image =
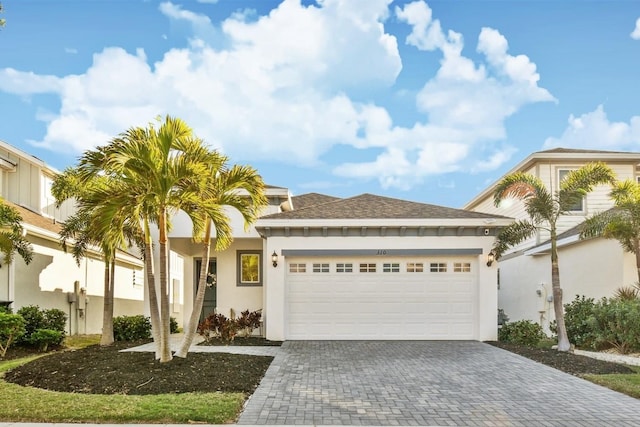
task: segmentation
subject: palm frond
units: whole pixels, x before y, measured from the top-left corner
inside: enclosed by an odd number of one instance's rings
[[[535,234],[538,228],[533,222],[521,220],[511,224],[500,231],[497,236],[493,248],[493,252],[498,260],[509,248],[518,244],[529,238]]]

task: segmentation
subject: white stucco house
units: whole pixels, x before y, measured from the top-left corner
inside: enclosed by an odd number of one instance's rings
[[[634,255],[624,252],[618,241],[601,238],[579,240],[580,225],[588,216],[613,208],[613,203],[609,197],[610,186],[597,186],[573,211],[562,217],[558,224],[558,241],[561,285],[563,289],[563,303],[569,303],[579,294],[597,299],[612,296],[616,289],[638,282]],[[548,331],[549,322],[555,319],[553,310],[548,232],[540,232],[533,238],[514,248],[498,261],[499,280],[498,303],[512,321],[527,319],[538,322]],[[565,173],[594,161],[603,161],[611,167],[619,180],[631,179],[638,180],[640,176],[640,153],[556,148],[531,154],[509,171],[505,176],[515,172],[525,172],[535,175],[543,181],[551,191],[557,191],[559,182]],[[527,218],[522,201],[508,200],[497,208],[493,203],[493,190],[502,177],[465,204],[464,209],[520,219]]]
[[[496,263],[486,262],[497,232],[513,220],[503,215],[456,209],[366,194],[343,199],[314,193],[295,197],[285,187],[267,186],[266,193],[269,203],[256,223],[246,231],[239,213],[229,210],[235,240],[227,250],[212,253],[208,268],[215,280],[207,290],[202,317],[215,310],[228,316],[247,310],[261,310],[264,322],[260,332],[269,339],[429,339],[492,340],[497,336],[497,310]],[[45,308],[59,308],[70,314],[69,333],[100,333],[102,324],[103,261],[98,250],[94,251],[78,266],[72,256],[63,252],[59,244],[59,224],[73,212],[73,204],[69,203],[57,209],[50,194],[50,186],[56,171],[38,159],[0,141],[0,195],[21,213],[28,238],[34,247],[34,261],[27,266],[19,257],[10,265],[0,267],[0,302],[12,301],[14,310],[33,303]],[[201,247],[192,240],[190,219],[179,212],[173,219],[170,235],[169,293],[171,314],[183,325],[191,314],[201,260]],[[114,315],[146,314],[143,264],[138,254],[122,252],[117,257]]]
[[[366,194],[344,199],[316,194],[291,197],[287,189],[271,186],[266,191],[270,201],[268,210],[247,233],[243,231],[238,217],[233,227],[238,233],[231,248],[214,255],[209,269],[215,269],[218,283],[209,290],[207,311],[215,307],[223,314],[259,309],[263,311],[265,337],[274,340],[321,339],[431,339],[496,340],[497,328],[496,264],[487,265],[487,258],[498,230],[513,220],[500,215],[468,211]],[[183,265],[184,295],[175,294],[187,315],[192,307],[200,248],[191,243],[189,223],[184,218],[175,218],[169,244]]]
[[[28,305],[37,305],[43,308],[55,308],[63,310],[68,316],[68,334],[100,333],[102,325],[102,305],[104,265],[99,251],[93,251],[78,266],[72,256],[61,249],[59,239],[60,224],[73,210],[73,203],[65,203],[60,209],[56,208],[50,190],[52,179],[58,172],[39,159],[0,140],[0,195],[7,204],[15,208],[22,217],[27,240],[32,244],[34,251],[33,261],[28,265],[17,255],[9,266],[0,259],[0,304],[11,306],[15,310]],[[144,312],[143,263],[135,254],[120,252],[117,257],[114,315],[137,314]]]

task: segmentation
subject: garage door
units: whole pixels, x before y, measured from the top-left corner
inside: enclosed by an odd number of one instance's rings
[[[393,339],[468,340],[477,338],[476,318],[477,310],[477,257],[450,257],[439,259],[399,258],[395,259],[315,258],[287,258],[287,339]]]

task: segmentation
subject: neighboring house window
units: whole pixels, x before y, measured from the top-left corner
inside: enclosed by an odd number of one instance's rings
[[[424,271],[424,267],[423,263],[416,263],[409,262],[406,266],[406,271],[409,272],[422,272]]]
[[[636,176],[636,180],[638,184],[639,183],[640,185],[640,176]]]
[[[339,273],[349,273],[353,272],[353,264],[351,263],[337,263],[336,266],[336,272]]]
[[[237,270],[238,286],[261,286],[262,284],[261,264],[262,252],[260,251],[237,251]]]
[[[456,262],[455,264],[454,262],[454,272],[460,273],[461,272],[471,272],[471,264],[469,263],[460,263]]]
[[[430,272],[447,272],[447,264],[445,263],[430,263]]]
[[[574,212],[582,212],[584,209],[584,198],[582,198],[573,206],[569,208],[569,211]],[[571,170],[567,169],[559,169],[558,172],[558,183],[562,181]],[[559,184],[558,184],[558,188],[559,188]]]
[[[329,273],[329,264],[327,263],[314,263],[313,266],[313,272],[316,273]]]
[[[384,263],[383,266],[383,272],[388,273],[390,272],[395,273],[399,272],[400,269],[399,264],[400,263]]]
[[[289,266],[289,272],[292,273],[306,273],[306,264],[304,263],[290,263]]]
[[[362,273],[371,272],[376,272],[376,264],[374,263],[360,263],[359,267],[359,271]]]

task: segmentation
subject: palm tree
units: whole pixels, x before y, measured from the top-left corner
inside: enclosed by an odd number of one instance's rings
[[[513,197],[522,200],[529,218],[525,220],[519,220],[504,229],[499,233],[493,250],[497,259],[509,248],[522,242],[531,237],[539,230],[546,230],[550,233],[551,253],[551,271],[554,309],[558,333],[558,351],[570,351],[570,346],[565,327],[562,299],[562,290],[560,283],[557,241],[557,222],[561,215],[568,213],[572,207],[581,201],[586,194],[592,191],[595,185],[613,183],[615,179],[613,171],[605,164],[601,162],[593,162],[568,173],[559,185],[559,190],[551,193],[539,178],[530,174],[519,172],[506,176],[498,183],[494,193],[494,203],[497,208],[505,198]]]
[[[594,215],[588,218],[583,225],[580,235],[581,239],[596,237],[612,238],[619,241],[624,250],[635,255],[638,278],[640,284],[640,184],[632,180],[625,180],[614,184],[610,196],[614,203],[614,208]]]
[[[102,221],[109,223],[114,230],[121,230],[124,222],[136,220],[142,225],[144,238],[145,264],[152,327],[160,361],[166,362],[172,359],[169,343],[169,330],[170,320],[168,286],[168,231],[172,214],[182,209],[191,217],[194,235],[202,235],[205,224],[200,209],[207,170],[205,163],[199,160],[208,156],[208,152],[200,139],[193,137],[191,129],[182,120],[167,116],[157,129],[153,124],[146,128],[132,128],[119,135],[108,144],[84,155],[81,159],[79,168],[84,181],[99,175],[112,177],[112,185],[105,193],[98,211]],[[154,268],[152,258],[151,223],[158,227],[159,267],[159,299],[156,293]]]
[[[12,261],[16,252],[24,261],[27,265],[33,260],[33,249],[31,245],[24,235],[24,229],[22,225],[22,217],[16,209],[4,203],[0,197],[0,252],[4,257],[4,262],[9,265]]]
[[[111,222],[113,218],[109,218],[108,227],[100,227],[100,217],[96,217],[96,207],[102,203],[105,189],[109,188],[113,185],[108,177],[102,176],[96,176],[90,181],[80,184],[78,170],[69,168],[53,180],[52,193],[56,200],[57,208],[66,200],[75,199],[78,207],[77,212],[65,221],[60,232],[62,249],[66,252],[68,248],[67,241],[73,239],[72,253],[78,265],[90,246],[96,246],[101,249],[104,259],[103,325],[100,345],[105,346],[113,344],[114,340],[113,325],[114,294],[116,253],[118,249],[128,248],[135,244],[139,247],[143,245],[140,228],[134,224],[127,223],[123,234],[113,233],[116,228],[112,227]]]
[[[230,169],[226,169],[227,158],[214,151],[207,163],[209,167],[208,180],[205,191],[202,195],[202,213],[204,217],[205,225],[204,236],[193,236],[202,242],[202,259],[196,296],[191,314],[185,329],[185,334],[179,349],[174,355],[178,357],[186,357],[195,336],[199,318],[205,297],[207,268],[210,256],[210,246],[212,227],[215,231],[216,241],[215,251],[220,251],[228,248],[232,241],[232,234],[230,220],[224,210],[225,205],[242,213],[246,228],[257,219],[262,209],[267,203],[264,193],[264,184],[259,174],[252,167],[235,165]]]

